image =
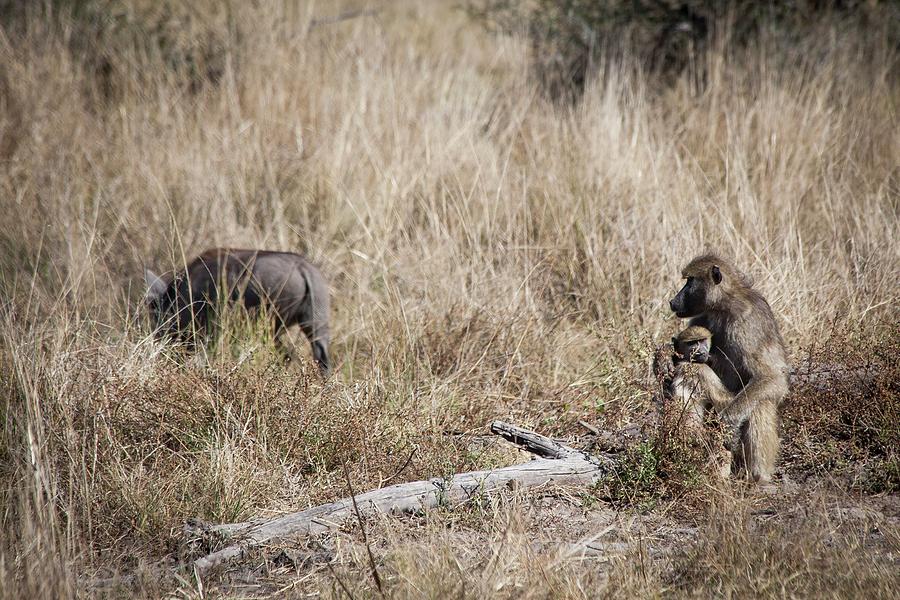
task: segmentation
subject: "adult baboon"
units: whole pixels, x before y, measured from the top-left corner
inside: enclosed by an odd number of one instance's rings
[[[760,293],[753,289],[751,280],[726,259],[708,253],[693,259],[683,270],[684,286],[670,302],[670,308],[679,318],[689,318],[691,326],[706,327],[712,334],[711,350],[707,363],[711,369],[699,370],[706,392],[715,406],[724,406],[719,413],[720,419],[732,428],[737,442],[734,446],[738,466],[746,470],[754,480],[763,483],[771,480],[780,445],[778,430],[778,407],[788,391],[788,368],[784,343],[769,305]]]
[[[190,342],[194,329],[206,329],[219,301],[240,302],[248,309],[267,308],[274,321],[275,336],[296,323],[309,340],[314,358],[323,375],[329,374],[329,294],[327,284],[318,269],[303,257],[294,253],[257,250],[213,249],[203,253],[187,264],[184,270],[159,276],[147,269],[145,275],[148,288],[145,298],[157,334],[174,336]]]

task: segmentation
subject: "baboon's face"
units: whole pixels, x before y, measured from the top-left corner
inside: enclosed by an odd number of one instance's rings
[[[700,278],[691,276],[687,278],[685,283],[681,290],[670,301],[670,308],[680,318],[690,318],[702,314],[706,309],[706,286]]]
[[[722,282],[722,275],[718,267],[712,266],[708,273],[686,274],[686,280],[684,286],[670,302],[670,308],[680,318],[691,318],[703,314],[712,306],[716,292],[715,288]]]

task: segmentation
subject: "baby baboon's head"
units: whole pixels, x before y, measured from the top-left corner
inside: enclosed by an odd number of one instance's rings
[[[711,341],[712,335],[710,331],[703,327],[697,326],[690,326],[672,338],[672,343],[675,350],[675,362],[683,362],[706,363],[708,360],[711,347]]]

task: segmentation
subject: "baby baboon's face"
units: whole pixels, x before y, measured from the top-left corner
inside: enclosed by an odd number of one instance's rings
[[[685,341],[679,341],[676,337],[672,340],[676,355],[676,362],[706,363],[709,358],[710,348],[711,342],[709,338]]]

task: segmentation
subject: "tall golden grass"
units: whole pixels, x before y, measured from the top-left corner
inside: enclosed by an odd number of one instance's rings
[[[768,298],[795,356],[836,325],[880,335],[895,334],[900,286],[898,64],[889,21],[864,31],[846,24],[821,23],[787,51],[773,42],[734,54],[720,47],[705,56],[706,86],[699,94],[686,81],[664,91],[628,62],[600,74],[576,107],[547,103],[529,78],[527,42],[487,34],[461,12],[439,2],[393,2],[376,14],[310,28],[312,19],[340,8],[326,3],[162,2],[115,0],[98,21],[47,1],[18,12],[0,28],[0,266],[3,409],[0,592],[7,597],[62,597],[85,591],[85,579],[110,569],[143,572],[170,554],[181,521],[192,516],[224,521],[307,506],[346,494],[340,464],[349,463],[355,489],[509,461],[500,450],[474,451],[461,436],[500,416],[556,433],[570,432],[579,418],[623,423],[648,405],[643,380],[651,346],[677,327],[666,306],[685,260],[708,247],[736,258]],[[143,266],[166,271],[212,245],[303,251],[320,265],[332,285],[335,377],[323,385],[306,363],[286,368],[272,359],[271,344],[247,334],[187,361],[153,339],[142,317]],[[417,595],[416,586],[454,560],[447,545],[425,563],[398,547],[396,596]],[[578,597],[580,580],[555,578],[544,589]],[[667,583],[644,577],[632,581],[634,593],[660,593]],[[492,590],[490,576],[473,574],[473,589]],[[143,594],[165,593],[149,576]]]

